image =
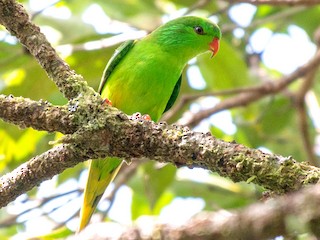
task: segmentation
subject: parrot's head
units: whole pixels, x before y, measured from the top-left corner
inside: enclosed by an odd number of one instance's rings
[[[214,23],[207,19],[193,16],[187,16],[175,19],[168,22],[159,28],[154,32],[160,40],[161,44],[165,45],[166,49],[173,51],[178,55],[187,55],[188,58],[192,58],[198,55],[207,51],[212,51],[212,57],[216,55],[219,49],[219,44],[221,37],[221,32],[219,27]]]
[[[221,32],[218,26],[207,19],[200,18],[196,17],[187,17],[185,18],[190,18],[190,23],[187,23],[190,27],[193,26],[194,33],[190,35],[190,41],[194,42],[194,46],[198,46],[200,50],[204,50],[205,51],[209,50],[213,53],[211,57],[215,56],[218,52],[220,46]]]

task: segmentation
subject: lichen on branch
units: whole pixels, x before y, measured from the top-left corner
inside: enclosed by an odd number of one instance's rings
[[[51,132],[57,131],[65,134],[69,133],[73,133],[79,127],[74,124],[73,117],[72,113],[69,111],[68,106],[54,106],[48,102],[43,100],[35,101],[27,98],[19,97],[0,95],[0,118],[7,122],[14,124],[22,128],[31,127],[37,130],[42,130],[46,131]]]
[[[90,158],[94,159],[115,156],[130,160],[143,157],[180,166],[199,167],[217,172],[222,176],[229,177],[235,182],[244,181],[251,181],[277,193],[283,193],[297,190],[304,185],[318,182],[320,178],[320,169],[303,163],[298,163],[294,159],[266,153],[256,149],[251,149],[235,142],[227,142],[217,139],[210,134],[194,132],[183,126],[171,126],[164,123],[156,123],[139,119],[130,119],[117,109],[106,107],[103,111],[103,106],[100,111],[92,110],[96,114],[94,119],[83,127],[78,129],[75,133],[67,135],[61,140],[62,144],[32,159],[12,172],[0,178],[1,200],[0,206],[4,206],[21,194],[36,186],[41,182],[52,177],[66,169]],[[12,184],[12,187],[8,187],[8,183]]]

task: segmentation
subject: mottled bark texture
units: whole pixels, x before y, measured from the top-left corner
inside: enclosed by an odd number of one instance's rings
[[[61,144],[40,155],[33,158],[27,162],[21,165],[13,171],[1,177],[0,182],[0,196],[1,202],[0,207],[3,207],[26,191],[31,190],[34,186],[38,186],[42,182],[46,180],[50,179],[55,175],[62,172],[64,169],[75,166],[77,162],[87,160],[86,156],[81,155],[81,154],[73,145],[69,144]]]
[[[90,109],[95,118],[74,133],[67,135],[61,140],[62,144],[47,152],[30,160],[30,162],[19,167],[12,173],[5,175],[0,180],[1,198],[0,207],[5,206],[21,194],[29,190],[43,181],[52,177],[67,168],[74,166],[79,162],[92,158],[93,159],[109,156],[123,157],[127,160],[144,157],[162,162],[170,162],[178,166],[199,167],[213,171],[230,178],[235,182],[246,181],[258,184],[277,193],[283,193],[296,190],[309,183],[316,183],[320,177],[320,172],[318,168],[297,162],[291,158],[286,158],[277,155],[264,153],[260,150],[252,149],[233,142],[225,142],[210,135],[191,131],[187,127],[177,126],[169,126],[164,123],[145,122],[140,118],[128,119],[126,115],[115,109],[101,104],[98,112],[95,108],[88,108],[87,116],[91,116]]]
[[[55,106],[45,101],[34,101],[26,98],[1,95],[0,96],[0,118],[7,122],[14,124],[22,128],[31,127],[37,130],[42,130],[50,132],[58,131],[65,134],[71,133],[75,132],[78,127],[74,124],[73,120],[74,116],[70,110],[73,107],[63,106]]]

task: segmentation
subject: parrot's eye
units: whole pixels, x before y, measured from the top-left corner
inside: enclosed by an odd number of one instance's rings
[[[197,26],[193,28],[195,29],[194,30],[197,34],[202,35],[204,34],[204,31],[202,27],[201,26]]]

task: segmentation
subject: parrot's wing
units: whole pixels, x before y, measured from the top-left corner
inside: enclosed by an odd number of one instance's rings
[[[112,56],[109,61],[104,70],[100,84],[98,91],[100,94],[103,89],[108,78],[114,69],[118,64],[124,57],[134,45],[135,41],[136,40],[128,40],[122,44],[117,48]]]
[[[170,98],[168,102],[164,111],[165,112],[167,111],[172,107],[176,100],[179,94],[180,90],[181,83],[182,79],[182,75],[180,75],[180,77],[177,82],[172,93]]]

